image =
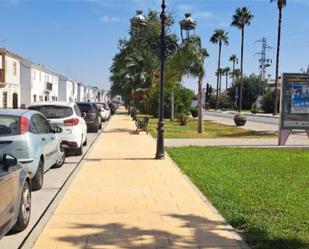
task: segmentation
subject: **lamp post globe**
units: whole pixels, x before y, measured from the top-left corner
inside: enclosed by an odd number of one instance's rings
[[[140,29],[146,27],[147,25],[147,20],[145,16],[143,15],[143,11],[141,10],[136,10],[136,14],[131,18],[131,25],[132,33],[135,37],[136,35],[139,40]]]
[[[195,20],[192,17],[191,13],[186,13],[185,16],[185,18],[179,22],[181,30],[181,35],[182,41],[188,40],[189,39],[193,37],[195,32],[196,25],[197,25]],[[185,32],[185,36],[184,38],[184,34]]]

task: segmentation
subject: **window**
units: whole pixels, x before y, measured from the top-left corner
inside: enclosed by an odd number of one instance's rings
[[[37,100],[37,95],[33,95],[33,102],[36,102]]]
[[[36,80],[36,70],[33,70],[33,80]]]
[[[3,92],[3,108],[7,108],[7,92]]]
[[[16,76],[17,74],[17,63],[15,62],[13,62],[13,75]]]
[[[35,124],[35,125],[37,128],[38,132],[42,134],[43,133],[51,133],[53,129],[52,128],[48,121],[41,115],[39,114],[34,114],[33,116],[33,120]]]
[[[39,72],[39,79],[41,82],[42,78],[42,74],[43,73]]]
[[[0,115],[0,136],[9,136],[18,135],[19,133],[19,116]]]
[[[82,114],[79,107],[75,104],[74,107],[75,112],[77,116],[82,117]]]
[[[38,111],[39,112],[49,119],[59,119],[72,116],[73,115],[73,111],[71,107],[66,106],[50,105],[42,105],[38,106],[35,106],[29,107],[29,109]]]

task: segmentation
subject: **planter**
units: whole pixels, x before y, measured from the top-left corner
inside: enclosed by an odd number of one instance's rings
[[[236,114],[234,117],[234,121],[236,126],[244,126],[246,123],[246,117],[244,115],[240,114]]]

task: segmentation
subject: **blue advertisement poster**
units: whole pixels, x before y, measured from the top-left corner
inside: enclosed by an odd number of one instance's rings
[[[309,85],[305,83],[292,83],[291,92],[291,113],[300,114],[309,114]]]

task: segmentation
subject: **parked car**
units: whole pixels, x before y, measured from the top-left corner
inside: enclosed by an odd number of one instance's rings
[[[37,190],[41,189],[44,181],[44,172],[53,166],[60,167],[62,166],[65,160],[65,156],[62,148],[61,147],[61,140],[56,133],[62,132],[62,128],[53,128],[45,117],[39,112],[31,110],[1,109],[0,112],[0,154],[10,154],[17,158],[19,162],[23,164],[30,175],[32,180],[32,189]]]
[[[106,103],[99,103],[102,104],[102,105],[107,112],[108,120],[110,119],[111,115],[111,111],[108,104]]]
[[[21,164],[17,162],[16,158],[7,154],[0,155],[0,199],[1,197],[0,206],[0,239],[8,232],[12,230],[15,232],[19,232],[24,230],[27,226],[29,222],[30,218],[31,210],[31,183],[30,176]]]
[[[96,105],[100,113],[100,115],[103,122],[104,120],[104,122],[108,120],[109,118],[109,114],[108,112],[104,107],[102,103],[96,103]]]
[[[27,109],[39,111],[46,117],[53,127],[62,127],[62,132],[58,134],[62,140],[62,147],[66,149],[74,149],[77,155],[83,155],[83,146],[87,144],[87,127],[86,122],[82,116],[83,115],[80,109],[76,103],[60,102],[43,102],[41,103],[36,103],[31,106]]]
[[[87,125],[88,131],[92,131],[97,132],[102,128],[102,122],[101,118],[100,113],[95,103],[89,102],[79,102],[77,104],[83,114]]]

